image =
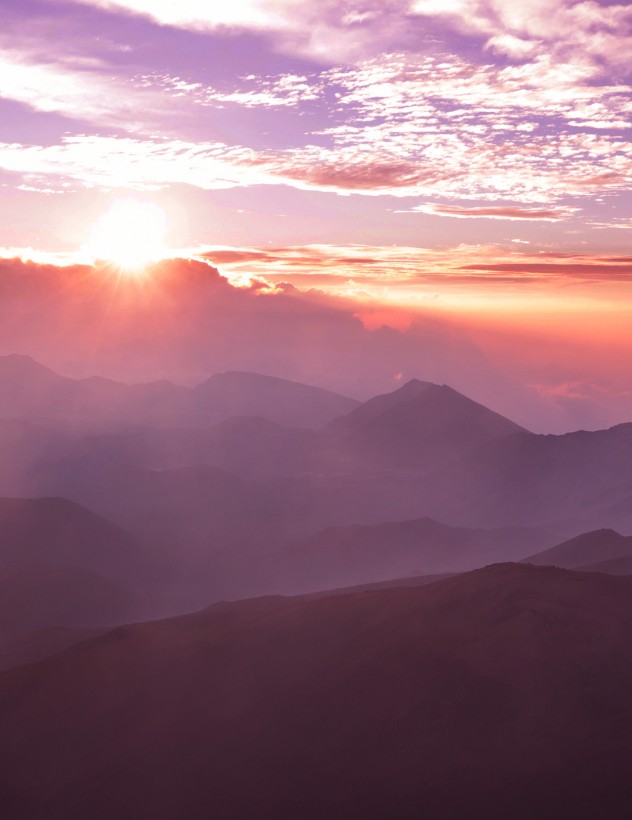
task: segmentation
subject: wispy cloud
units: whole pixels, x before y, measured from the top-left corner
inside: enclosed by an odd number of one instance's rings
[[[579,209],[572,208],[556,208],[542,209],[513,206],[466,207],[451,205],[427,204],[415,207],[412,211],[417,211],[432,215],[459,218],[480,218],[527,221],[535,220],[550,221],[559,221],[568,218]]]
[[[357,0],[341,3],[337,0],[322,0],[318,3],[307,3],[301,0],[233,0],[229,3],[182,0],[174,3],[169,0],[73,0],[77,2],[110,11],[115,11],[142,15],[161,25],[201,32],[244,30],[274,34],[277,50],[313,58],[328,63],[360,56],[381,47],[384,43],[405,39],[410,20],[406,18],[409,8],[408,0]]]
[[[272,282],[288,281],[304,288],[313,285],[335,293],[352,295],[360,285],[368,295],[379,289],[382,296],[398,302],[409,300],[416,286],[418,298],[422,298],[426,288],[431,287],[443,292],[466,290],[470,293],[473,285],[482,295],[481,285],[488,291],[511,293],[516,288],[549,293],[570,283],[577,286],[586,285],[591,293],[595,284],[614,283],[632,283],[632,256],[569,254],[558,252],[531,252],[488,245],[462,245],[439,249],[431,248],[353,245],[349,246],[311,245],[305,246],[262,248],[201,248],[196,251],[230,274],[260,276]],[[583,298],[581,287],[577,294]]]

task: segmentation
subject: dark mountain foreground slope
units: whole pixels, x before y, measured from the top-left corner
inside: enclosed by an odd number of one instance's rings
[[[0,796],[3,820],[113,820],[239,820],[293,818],[308,820],[460,819],[627,818],[632,814],[632,701],[632,579],[525,565],[497,565],[426,586],[316,598],[268,598],[215,606],[191,616],[121,628],[38,664],[8,670],[0,675]]]
[[[35,628],[19,625],[2,623],[0,627],[0,670],[38,661],[63,651],[76,644],[89,638],[100,634],[106,630],[102,628],[90,628],[49,627]]]

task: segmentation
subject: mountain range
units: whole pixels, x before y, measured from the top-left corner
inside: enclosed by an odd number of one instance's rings
[[[207,381],[193,387],[187,387],[164,381],[128,385],[100,377],[73,379],[62,376],[23,355],[0,356],[0,418],[14,418],[45,423],[58,422],[69,428],[74,425],[96,428],[151,424],[159,426],[205,427],[229,417],[244,415],[261,416],[283,424],[317,427],[354,408],[359,402],[326,390],[270,376],[234,371],[212,375]]]

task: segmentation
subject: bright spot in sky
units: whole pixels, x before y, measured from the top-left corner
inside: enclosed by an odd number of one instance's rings
[[[133,273],[141,271],[146,266],[163,258],[168,254],[164,239],[167,227],[166,213],[155,204],[131,199],[115,201],[100,220],[94,225],[85,249],[93,258],[110,262],[124,272]]]

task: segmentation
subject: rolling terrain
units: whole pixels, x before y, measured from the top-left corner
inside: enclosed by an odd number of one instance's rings
[[[503,564],[425,586],[302,598],[266,598],[215,606],[193,615],[118,629],[40,663],[12,669],[0,674],[0,790],[5,820],[60,816],[66,820],[150,817],[157,819],[248,818],[418,818],[421,811],[433,817],[497,819],[556,816],[625,818],[632,808],[628,769],[632,763],[630,687],[632,683],[632,580],[529,565]]]

